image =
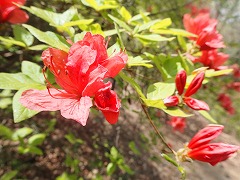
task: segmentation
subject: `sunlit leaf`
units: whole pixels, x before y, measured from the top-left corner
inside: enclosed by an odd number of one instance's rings
[[[174,94],[175,88],[175,83],[171,83],[157,82],[159,83],[155,83],[149,86],[147,92],[147,98],[152,100],[163,99],[164,99]]]
[[[9,128],[5,126],[0,124],[0,136],[5,138],[8,139],[12,139],[12,137],[13,131]]]
[[[130,20],[132,17],[132,16],[128,10],[123,6],[122,6],[120,10],[120,15],[124,18],[126,22]]]
[[[154,66],[148,62],[152,62],[149,60],[142,60],[144,59],[140,56],[136,56],[136,57],[129,56],[127,64],[129,67],[134,66],[144,66],[148,68],[152,68]]]
[[[33,146],[41,145],[45,139],[46,138],[46,134],[40,133],[41,134],[36,134],[32,136],[28,139],[28,143]]]
[[[132,29],[129,27],[131,26],[129,26],[123,21],[109,14],[107,15],[116,23],[121,27],[125,29],[130,32],[132,32]]]
[[[12,45],[17,45],[22,47],[26,47],[25,43],[21,42],[23,41],[18,41],[14,39],[11,37],[4,37],[0,36],[0,43],[2,40],[2,43],[4,43]]]
[[[218,123],[208,112],[203,110],[201,110],[197,111],[204,117],[212,123]]]
[[[171,40],[175,39],[175,37],[167,38],[157,34],[147,34],[143,35],[139,34],[135,34],[134,37],[138,38],[143,40],[156,42],[161,41],[173,41]]]
[[[152,31],[158,29],[162,29],[166,28],[172,24],[172,22],[170,18],[166,18],[161,20],[160,20],[155,23],[152,25],[151,26],[150,31]]]
[[[187,114],[183,111],[180,109],[176,107],[177,108],[172,107],[171,108],[163,109],[162,110],[168,114],[172,116],[185,117],[189,117],[194,115],[192,114]]]
[[[25,43],[25,45],[29,46],[33,44],[34,38],[31,33],[26,30],[26,29],[21,26],[15,25],[13,28],[13,30],[14,36],[17,41],[21,41],[21,42]]]
[[[0,180],[11,180],[18,174],[18,170],[15,170],[7,172],[0,177]]]
[[[23,138],[27,136],[33,132],[33,129],[32,129],[28,127],[25,127],[18,129],[13,133],[12,138],[14,140],[18,140],[19,136],[21,138]]]
[[[152,29],[151,32],[158,34],[165,34],[174,35],[178,35],[188,37],[196,37],[196,35],[182,29],[177,29],[172,28],[168,29]]]
[[[160,109],[166,109],[167,108],[164,104],[163,100],[160,99],[156,100],[146,99],[142,99],[145,104],[149,107],[154,107]]]

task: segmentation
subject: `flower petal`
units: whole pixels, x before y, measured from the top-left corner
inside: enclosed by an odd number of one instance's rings
[[[190,97],[186,97],[188,98],[184,98],[184,102],[191,108],[195,110],[208,110],[210,109],[208,105],[209,104],[207,104],[203,101],[198,100]]]
[[[89,115],[90,109],[91,106],[92,108],[92,100],[90,97],[86,96],[85,97],[81,97],[79,101],[79,99],[74,99],[68,98],[70,99],[65,99],[63,100],[60,108],[61,112],[61,115],[66,118],[75,120],[76,121],[80,123],[84,126],[85,126]]]
[[[187,89],[184,95],[186,97],[188,97],[196,93],[201,87],[202,83],[204,79],[205,73],[203,72],[199,72],[194,78]]]
[[[8,14],[7,21],[13,24],[16,24],[21,23],[19,24],[26,23],[28,21],[29,17],[27,13],[26,12],[19,9],[16,9],[14,10],[10,13]]]
[[[182,70],[178,72],[175,79],[175,84],[179,95],[183,95],[182,94],[184,90],[185,85],[186,83],[187,75],[185,70]]]

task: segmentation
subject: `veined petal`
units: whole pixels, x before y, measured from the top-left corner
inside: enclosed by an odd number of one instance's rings
[[[119,114],[119,110],[120,106],[121,106],[120,101],[117,96],[115,92],[111,90],[107,87],[99,90],[96,94],[94,99],[94,103],[97,107],[100,111],[101,110],[106,119],[110,124],[114,124],[117,122]]]
[[[200,161],[207,162],[211,164],[213,166],[220,162],[225,160],[232,156],[232,154],[236,153],[239,149],[240,151],[240,146],[232,145],[221,143],[212,143],[210,144],[206,144],[197,148],[192,149],[188,152],[188,156],[193,159]]]
[[[61,104],[64,93],[62,93],[56,90],[56,89],[42,90],[37,90],[31,89],[23,92],[21,97],[20,100],[21,104],[29,109],[39,111],[55,111],[60,109],[59,107]],[[51,96],[49,93],[50,90]],[[53,98],[54,97],[56,98]]]
[[[216,137],[220,135],[224,128],[224,126],[223,125],[211,124],[197,132],[193,138],[191,140],[188,145],[189,148],[191,149],[199,147],[205,144],[207,144],[212,140],[216,138]]]
[[[185,99],[184,97],[184,102],[191,108],[195,110],[208,110],[210,109],[208,105],[208,104],[203,101],[198,100],[190,97],[186,97]]]
[[[70,99],[64,99],[64,102],[63,100],[60,108],[61,114],[61,115],[66,118],[75,120],[76,121],[80,123],[84,126],[85,126],[89,115],[90,109],[91,106],[92,108],[92,100],[90,97],[86,96],[84,97],[79,98],[81,99],[68,98]]]

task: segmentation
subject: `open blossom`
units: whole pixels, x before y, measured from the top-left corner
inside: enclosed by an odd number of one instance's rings
[[[177,117],[173,116],[167,123],[172,126],[174,130],[178,131],[183,132],[186,126],[186,118],[181,117]]]
[[[27,21],[29,18],[28,14],[24,11],[23,11],[16,5],[12,3],[14,3],[21,4],[19,5],[24,5],[26,1],[27,0],[1,0],[0,3],[0,23],[5,22],[9,22],[13,24],[23,23],[27,22]]]
[[[229,55],[216,51],[218,50],[216,49],[212,50],[206,51],[202,51],[202,53],[201,57],[197,58],[195,61],[195,62],[199,62],[203,64],[203,65],[208,67],[212,69],[218,69],[218,67],[225,63],[228,60],[229,56]]]
[[[231,114],[231,115],[235,113],[235,110],[232,104],[232,100],[231,100],[230,96],[224,93],[222,93],[218,95],[218,99],[217,99],[222,107],[230,114]]]
[[[218,136],[219,136],[222,131],[224,127],[221,125],[208,125],[208,126],[199,131],[186,146],[178,151],[176,155],[178,160],[181,161],[187,161],[196,160],[209,163],[213,166],[220,162],[224,161],[230,157],[239,150],[240,150],[240,146],[233,145],[222,143],[210,143],[210,141],[214,139]]]
[[[62,89],[56,89],[49,83],[47,83],[47,90],[28,90],[23,93],[20,101],[27,108],[38,111],[53,111],[60,110],[62,116],[66,118],[75,120],[83,125],[86,125],[90,109],[94,104],[103,114],[108,122],[112,124],[116,123],[119,115],[120,101],[116,94],[111,88],[112,84],[109,82],[104,83],[104,79],[111,77],[115,77],[123,68],[127,61],[127,56],[124,52],[120,52],[111,57],[108,57],[104,38],[100,35],[93,35],[87,32],[83,39],[83,40],[73,43],[68,53],[58,49],[53,48],[49,48],[42,53],[42,57],[45,67],[48,67],[55,77],[56,82]]]
[[[190,97],[191,96],[197,92],[200,88],[204,79],[205,72],[199,72],[194,78],[185,92],[184,94],[184,88],[186,84],[187,75],[185,70],[182,70],[178,72],[175,79],[176,88],[179,96],[172,96],[168,97],[163,100],[165,105],[165,106],[170,107],[177,106],[182,101],[179,101],[178,97],[182,97],[181,98],[186,105],[195,110],[209,110],[209,106],[204,102]]]

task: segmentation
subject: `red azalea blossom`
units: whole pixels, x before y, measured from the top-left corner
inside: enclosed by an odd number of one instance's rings
[[[229,88],[235,89],[233,90],[240,92],[240,82],[233,82],[229,84],[226,86]]]
[[[216,49],[212,50],[206,51],[202,51],[202,53],[201,57],[197,58],[194,62],[199,62],[203,64],[203,65],[208,67],[212,69],[217,69],[228,60],[229,56],[229,55],[216,51],[218,50]]]
[[[174,130],[182,132],[184,132],[184,130],[186,126],[186,119],[181,117],[171,117],[170,121],[167,122],[168,124],[172,126]]]
[[[176,88],[178,92],[178,95],[182,97],[183,102],[191,108],[195,110],[209,110],[209,106],[204,102],[190,97],[191,96],[197,92],[200,88],[204,79],[205,72],[199,72],[194,78],[185,92],[186,93],[183,93],[187,78],[186,73],[184,70],[182,70],[178,72],[175,79]],[[179,101],[178,96],[171,96],[169,97],[164,99],[164,105],[168,107],[177,106]]]
[[[93,105],[92,98],[94,99],[94,103],[98,109],[102,111],[107,121],[112,124],[117,122],[118,114],[119,116],[120,101],[115,93],[111,89],[111,82],[104,83],[104,79],[110,77],[115,77],[123,68],[127,61],[127,55],[122,52],[118,53],[111,57],[108,57],[104,38],[100,35],[93,35],[87,32],[83,39],[83,40],[73,43],[68,53],[58,49],[53,48],[49,48],[42,53],[42,57],[45,67],[48,67],[55,77],[56,83],[63,89],[55,89],[49,82],[47,90],[28,90],[23,93],[20,101],[27,108],[38,111],[53,111],[60,110],[63,117],[75,120],[83,125],[86,125],[90,109]]]
[[[217,137],[222,131],[224,127],[220,125],[208,125],[208,126],[199,131],[192,139],[185,148],[179,150],[176,155],[177,155],[177,159],[181,161],[187,161],[196,160],[209,163],[213,166],[220,162],[224,161],[230,157],[239,150],[240,150],[240,146],[232,145],[221,143],[209,143],[209,142]]]
[[[0,23],[7,22],[9,22],[13,24],[23,23],[27,22],[29,18],[28,14],[24,11],[22,11],[19,7],[12,3],[18,3],[16,4],[24,5],[26,1],[27,0],[1,0],[0,3]]]
[[[232,101],[229,95],[225,94],[226,93],[222,93],[218,95],[218,99],[217,99],[222,107],[230,114],[232,115],[235,114],[235,110],[232,105]]]

